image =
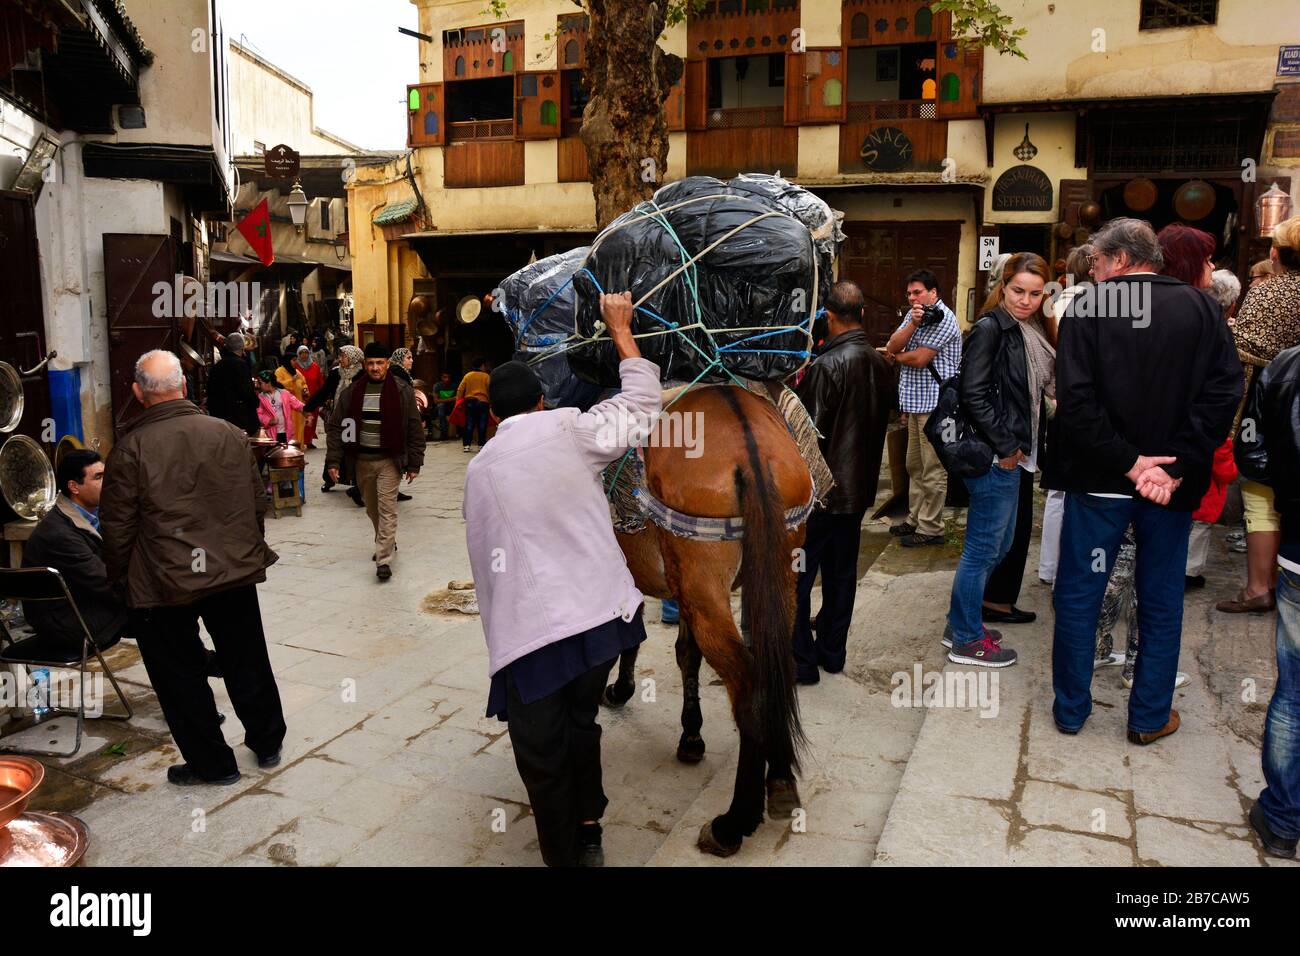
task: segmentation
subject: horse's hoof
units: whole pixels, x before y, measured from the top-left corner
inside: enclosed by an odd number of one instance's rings
[[[801,804],[795,781],[783,779],[769,779],[766,784],[767,794],[767,814],[770,819],[785,819],[791,817],[793,813]]]
[[[677,759],[681,762],[689,764],[700,763],[705,757],[705,742],[701,736],[682,734],[677,749]]]
[[[635,691],[635,685],[630,684],[624,685],[614,683],[607,686],[602,696],[602,703],[606,706],[612,708],[620,708],[632,697]]]
[[[740,849],[743,841],[737,843],[733,846],[728,846],[721,843],[714,837],[712,821],[705,823],[702,827],[697,842],[698,847],[701,851],[723,858],[732,856]]]

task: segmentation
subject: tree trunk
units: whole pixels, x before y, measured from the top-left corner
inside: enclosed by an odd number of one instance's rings
[[[657,42],[665,27],[667,0],[585,0],[590,19],[585,79],[590,95],[584,114],[581,135],[587,150],[590,177],[595,197],[597,229],[603,229],[610,221],[648,197],[662,182],[667,169],[668,135],[663,105],[672,85],[681,77],[685,65],[680,57],[662,52]]]

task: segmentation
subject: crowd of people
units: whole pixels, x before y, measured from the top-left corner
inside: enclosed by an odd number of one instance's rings
[[[1129,690],[1127,739],[1144,747],[1180,730],[1175,698],[1185,591],[1206,587],[1215,525],[1244,523],[1245,584],[1216,604],[1219,614],[1276,614],[1278,683],[1268,710],[1263,751],[1265,787],[1248,816],[1268,852],[1294,857],[1300,826],[1300,229],[1299,216],[1275,227],[1270,260],[1252,269],[1244,296],[1234,275],[1214,268],[1215,238],[1191,227],[1116,218],[1072,252],[1060,277],[1036,253],[1010,253],[991,271],[987,299],[965,336],[925,268],[906,278],[907,313],[882,349],[868,342],[862,289],[840,280],[826,301],[827,335],[794,387],[814,425],[835,485],[808,521],[792,633],[795,680],[809,686],[846,666],[863,521],[874,501],[893,410],[906,428],[907,501],[890,531],[908,549],[948,542],[944,505],[956,484],[970,499],[941,642],[957,665],[1004,669],[1020,658],[997,628],[1032,623],[1036,615],[1016,607],[1033,536],[1035,488],[1046,493],[1037,577],[1052,588],[1052,715],[1061,734],[1081,734],[1091,714],[1094,672],[1114,665]],[[207,680],[221,675],[259,767],[277,765],[286,726],[262,626],[257,589],[277,557],[263,537],[269,490],[246,440],[258,434],[310,448],[324,418],[324,492],[344,483],[371,520],[377,579],[393,577],[401,481],[418,477],[432,427],[444,441],[455,424],[470,460],[464,493],[468,545],[491,663],[488,713],[506,720],[547,863],[599,865],[602,810],[597,705],[614,657],[645,639],[641,607],[628,606],[629,576],[596,475],[629,448],[605,442],[607,416],[655,416],[661,407],[657,367],[639,356],[625,294],[602,296],[602,315],[621,360],[622,391],[589,412],[545,412],[540,381],[527,364],[477,364],[456,384],[446,373],[431,387],[413,377],[410,350],[342,345],[335,356],[289,340],[277,365],[255,369],[242,334],[228,335],[207,382],[207,413],[189,400],[180,362],[170,351],[148,352],[136,364],[133,393],[143,409],[103,462],[94,451],[73,451],[59,464],[59,502],[33,532],[24,563],[61,570],[97,645],[134,638],[183,761],[167,771],[175,785],[233,783],[240,776]],[[540,547],[525,577],[495,574],[494,543],[504,538]],[[33,607],[28,615],[41,641],[66,648],[81,641],[78,623]],[[590,567],[580,584],[539,595],[532,577],[545,566]],[[551,514],[516,505],[539,497],[567,502],[562,535]],[[820,574],[821,610],[812,616],[812,590]],[[214,654],[199,640],[199,619],[213,640]]]

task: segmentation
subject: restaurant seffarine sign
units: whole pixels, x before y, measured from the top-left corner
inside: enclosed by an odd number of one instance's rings
[[[1051,181],[1040,169],[1026,164],[1008,168],[993,184],[992,209],[996,211],[1049,211],[1053,209],[1053,189]]]

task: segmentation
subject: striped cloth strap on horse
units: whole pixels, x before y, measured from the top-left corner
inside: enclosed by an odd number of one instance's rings
[[[601,475],[610,502],[611,518],[617,533],[632,534],[643,531],[648,520],[678,536],[709,540],[733,540],[743,537],[743,519],[739,517],[707,518],[688,515],[673,510],[650,494],[645,485],[644,465],[639,454],[634,453],[607,467]],[[817,431],[808,413],[793,390],[774,383],[741,380],[746,389],[775,403],[810,472],[813,482],[813,493],[807,503],[788,510],[785,515],[787,526],[792,529],[807,519],[816,501],[822,500],[834,484],[830,471],[820,451]],[[667,390],[664,399],[674,391]]]
[[[703,517],[688,515],[676,511],[657,499],[643,487],[636,490],[636,497],[648,519],[661,528],[679,537],[717,541],[736,540],[744,537],[744,519],[740,517]],[[810,494],[809,500],[805,504],[786,510],[784,516],[787,529],[793,530],[806,521],[816,501],[815,494]]]

